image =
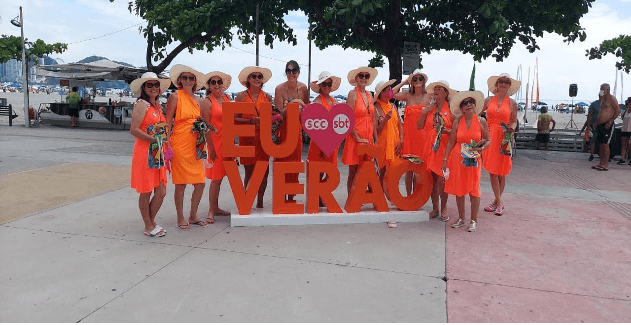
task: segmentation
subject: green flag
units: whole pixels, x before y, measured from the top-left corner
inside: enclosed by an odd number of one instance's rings
[[[475,89],[475,63],[474,61],[474,65],[471,73],[470,84],[469,90],[472,91],[476,90]]]

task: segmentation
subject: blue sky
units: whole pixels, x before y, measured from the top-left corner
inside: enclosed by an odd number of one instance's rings
[[[614,57],[609,55],[601,60],[588,60],[585,56],[585,50],[599,44],[604,40],[631,33],[631,0],[604,0],[595,2],[589,13],[580,20],[587,33],[586,41],[569,44],[563,43],[560,36],[549,34],[538,40],[540,51],[530,54],[521,43],[514,46],[510,56],[502,62],[495,62],[492,58],[476,65],[476,88],[486,92],[486,78],[506,71],[515,78],[518,67],[522,65],[523,77],[522,97],[524,97],[529,66],[532,74],[536,60],[539,59],[540,100],[554,103],[569,102],[568,89],[570,83],[578,83],[578,95],[573,101],[591,101],[596,99],[600,83],[609,82],[613,88],[616,74]],[[0,34],[19,35],[20,30],[10,24],[10,20],[19,14],[19,6],[23,6],[25,18],[25,36],[32,40],[40,38],[48,42],[62,42],[70,44],[67,52],[52,56],[67,63],[75,62],[91,55],[99,55],[138,66],[145,66],[146,43],[136,26],[117,33],[121,29],[144,23],[141,19],[128,12],[128,0],[117,0],[112,3],[107,0],[4,0],[1,13]],[[292,58],[302,65],[301,81],[307,83],[308,59],[307,23],[303,13],[293,12],[287,18],[299,40],[297,46],[276,42],[273,49],[261,44],[260,53],[260,65],[272,69],[273,77],[264,89],[272,92],[275,86],[284,81],[284,63]],[[236,40],[231,48],[210,52],[196,51],[192,54],[183,51],[173,62],[189,65],[203,72],[222,70],[235,78],[243,67],[255,64],[254,44],[241,44]],[[467,90],[473,61],[472,57],[458,52],[435,51],[423,57],[424,72],[428,73],[429,81],[446,80],[455,90]],[[344,79],[338,93],[346,95],[351,88],[346,79],[347,72],[366,63],[374,54],[334,46],[321,51],[313,46],[312,51],[312,80],[324,69]],[[624,74],[624,97],[631,96],[631,76]],[[370,89],[379,81],[389,78],[387,65],[379,69],[379,76]],[[229,90],[235,92],[244,89],[238,82],[234,82]],[[620,100],[621,87],[619,78],[617,96]]]

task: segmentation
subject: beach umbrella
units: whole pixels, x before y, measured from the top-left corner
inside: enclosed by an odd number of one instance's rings
[[[575,105],[582,106],[588,106],[590,105],[584,102],[580,102]]]

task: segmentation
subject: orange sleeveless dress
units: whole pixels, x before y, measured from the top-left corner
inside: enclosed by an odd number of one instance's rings
[[[510,156],[501,154],[500,147],[503,137],[503,131],[500,122],[509,123],[511,111],[510,110],[510,101],[507,96],[503,101],[501,107],[498,107],[496,95],[490,101],[487,111],[487,119],[491,143],[489,147],[483,151],[483,166],[485,170],[491,174],[505,176],[509,174],[512,168],[512,160]]]
[[[167,186],[167,180],[166,167],[156,168],[148,168],[148,161],[149,143],[140,139],[136,138],[132,155],[131,174],[131,188],[135,188],[138,193],[146,193],[151,192],[160,185]],[[166,120],[161,109],[148,105],[147,111],[139,128],[146,132],[148,126],[160,122],[166,123]]]
[[[193,124],[200,115],[200,108],[195,99],[188,95],[185,90],[178,90],[177,95],[178,96],[177,107],[171,139],[171,145],[174,155],[171,161],[172,175],[172,180],[174,184],[196,184],[205,182],[203,160],[196,159],[196,143],[197,139],[196,134],[191,131]]]
[[[400,158],[395,154],[396,145],[398,144],[400,137],[398,125],[398,114],[390,102],[384,102],[378,99],[377,101],[386,115],[388,112],[393,111],[390,119],[386,123],[386,124],[382,130],[378,135],[378,143],[381,150],[380,156],[376,159],[380,169],[392,165],[394,166],[402,162]]]
[[[470,143],[472,139],[477,143],[481,140],[482,136],[481,126],[478,117],[474,116],[469,129],[467,129],[465,118],[462,117],[458,126],[458,131],[455,144],[448,159],[449,177],[446,181],[445,186],[445,192],[460,197],[467,195],[476,197],[480,197],[481,193],[480,187],[481,169],[481,161],[480,157],[476,158],[477,166],[466,166],[463,162],[463,158],[461,154],[461,143]]]
[[[356,99],[355,106],[353,111],[355,115],[355,124],[354,128],[360,138],[368,139],[369,143],[373,145],[373,124],[372,117],[374,113],[374,106],[371,100],[370,93],[365,90],[366,97],[369,102],[367,106],[364,101],[358,88],[355,88],[356,94]],[[362,161],[370,160],[369,155],[364,155],[364,157],[360,157],[357,153],[357,142],[350,133],[346,138],[341,161],[346,165],[357,165]]]
[[[442,165],[448,141],[449,141],[449,134],[442,134],[438,150],[435,153],[432,148],[438,131],[433,126],[434,116],[435,112],[433,113],[429,113],[426,119],[426,127],[427,129],[428,120],[431,124],[431,129],[429,129],[427,141],[429,144],[428,165],[428,169],[440,176],[443,177],[442,169]],[[449,104],[446,100],[442,108],[439,113],[445,122],[443,128],[451,129],[453,121],[451,119]]]
[[[299,126],[299,140],[294,151],[290,155],[286,157],[278,158],[274,158],[274,161],[283,162],[301,162],[303,145],[302,138],[302,130],[300,120],[300,116],[298,116],[298,121],[296,122]],[[281,143],[287,138],[288,132],[288,124],[286,120],[281,126],[279,132],[279,136]],[[285,179],[286,183],[298,183],[298,174],[294,173],[290,174],[285,174]]]
[[[426,140],[426,133],[425,129],[417,130],[417,123],[426,105],[414,105],[410,106],[407,106],[404,111],[403,127],[404,135],[404,140],[401,152],[403,154],[410,154],[415,155],[424,160],[426,160],[426,153],[424,149]]]
[[[266,154],[262,147],[260,139],[260,128],[256,125],[255,136],[253,137],[239,137],[239,141],[240,145],[245,146],[255,146],[255,157],[240,157],[240,163],[244,165],[252,165],[256,163],[256,161],[262,161],[269,160],[269,155]],[[256,115],[252,114],[243,114],[242,118],[260,117],[260,111],[259,107],[261,103],[268,102],[267,98],[266,93],[261,90],[256,101],[252,97],[249,91],[250,90],[246,90],[246,97],[244,102],[250,102],[255,103]]]
[[[314,141],[310,141],[307,158],[307,160],[312,161],[327,161],[332,163],[337,167],[337,155],[338,157],[339,145],[331,155],[327,157],[321,150]],[[332,106],[335,101],[329,95],[329,99],[326,99],[321,93],[320,95],[321,104],[328,110],[330,110]]]
[[[205,177],[212,180],[221,180],[226,174],[226,173],[223,161],[222,146],[222,104],[220,104],[214,96],[210,95],[211,105],[211,123],[219,133],[217,134],[211,134],[211,140],[217,156],[213,162],[210,158],[210,154],[208,154],[207,163],[213,166],[205,168]],[[221,94],[224,102],[230,102],[229,98],[225,95]]]

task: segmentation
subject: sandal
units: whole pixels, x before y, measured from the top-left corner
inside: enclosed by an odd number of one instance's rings
[[[439,216],[439,212],[435,211],[437,212],[431,211],[429,214],[429,219],[433,219]]]
[[[461,218],[459,218],[455,223],[450,226],[453,228],[460,228],[464,226],[465,224],[465,220]]]
[[[205,222],[206,221],[198,220],[194,222],[190,222],[190,224],[199,226],[203,228],[209,227],[207,226],[209,225]]]
[[[477,222],[472,220],[471,221],[467,230],[470,232],[474,232],[476,231],[478,227],[477,226]]]
[[[205,222],[208,224],[214,224],[215,222],[215,220],[214,216],[211,216],[207,217]]]
[[[484,211],[488,212],[492,212],[496,211],[497,207],[494,203],[489,204],[488,206],[484,208]]]
[[[494,213],[496,214],[494,215],[501,216],[503,214],[504,206],[502,205],[498,206],[497,207]]]
[[[165,236],[166,232],[165,230],[158,226],[156,226],[150,233],[144,232],[142,233],[145,235],[151,237],[161,237]]]
[[[621,159],[617,162],[618,165],[622,165],[626,163],[626,161]]]
[[[388,228],[397,228],[397,223],[394,221],[388,221],[387,224]]]
[[[181,230],[190,231],[191,229],[190,224],[188,223],[187,224],[183,224],[183,225],[178,224],[175,226]]]
[[[442,214],[441,215],[441,220],[445,222],[449,221],[449,219],[450,219],[448,214],[446,213]]]

